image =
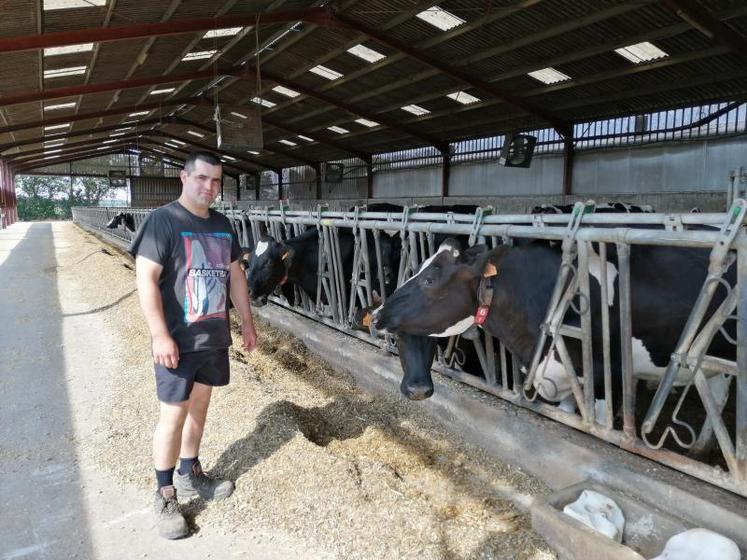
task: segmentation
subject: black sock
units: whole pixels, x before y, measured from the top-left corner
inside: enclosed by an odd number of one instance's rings
[[[180,458],[180,463],[178,471],[181,476],[187,474],[192,473],[192,469],[194,465],[198,462],[198,456],[193,458]]]
[[[166,470],[155,470],[156,474],[157,484],[159,490],[163,487],[173,485],[173,476],[175,468],[173,467]]]

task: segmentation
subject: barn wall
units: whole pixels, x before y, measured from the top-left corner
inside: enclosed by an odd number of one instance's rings
[[[427,167],[410,170],[379,171],[373,174],[373,192],[374,198],[398,197],[407,196],[439,196],[441,191],[441,166],[437,167]]]
[[[725,192],[730,170],[740,166],[747,166],[747,137],[733,138],[674,144],[660,144],[611,150],[599,150],[576,153],[573,174],[573,193],[595,195],[604,194],[674,192]],[[535,157],[529,169],[504,168],[494,161],[452,166],[450,194],[456,196],[560,195],[562,187],[563,156],[554,154]]]

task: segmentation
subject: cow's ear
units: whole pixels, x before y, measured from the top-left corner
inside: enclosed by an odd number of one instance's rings
[[[509,248],[508,246],[500,246],[492,250],[486,252],[481,257],[476,260],[476,272],[483,277],[491,277],[497,275],[500,268],[500,263]]]

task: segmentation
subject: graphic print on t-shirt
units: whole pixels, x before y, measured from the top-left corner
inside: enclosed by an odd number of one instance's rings
[[[230,233],[204,233],[182,232],[186,259],[186,284],[184,304],[185,323],[189,324],[212,318],[226,318],[227,287],[230,271],[230,256],[232,239]]]

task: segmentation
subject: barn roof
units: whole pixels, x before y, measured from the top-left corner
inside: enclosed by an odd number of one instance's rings
[[[334,2],[306,0],[243,1],[157,0],[5,0],[0,8],[0,154],[18,171],[135,147],[162,150],[177,160],[196,147],[215,149],[214,104],[261,109],[265,147],[259,153],[223,151],[232,172],[289,167],[351,157],[370,158],[371,154],[431,145],[446,151],[452,141],[549,126],[565,136],[575,123],[714,101],[744,100],[747,93],[747,4],[742,0],[492,0],[341,0]]]

